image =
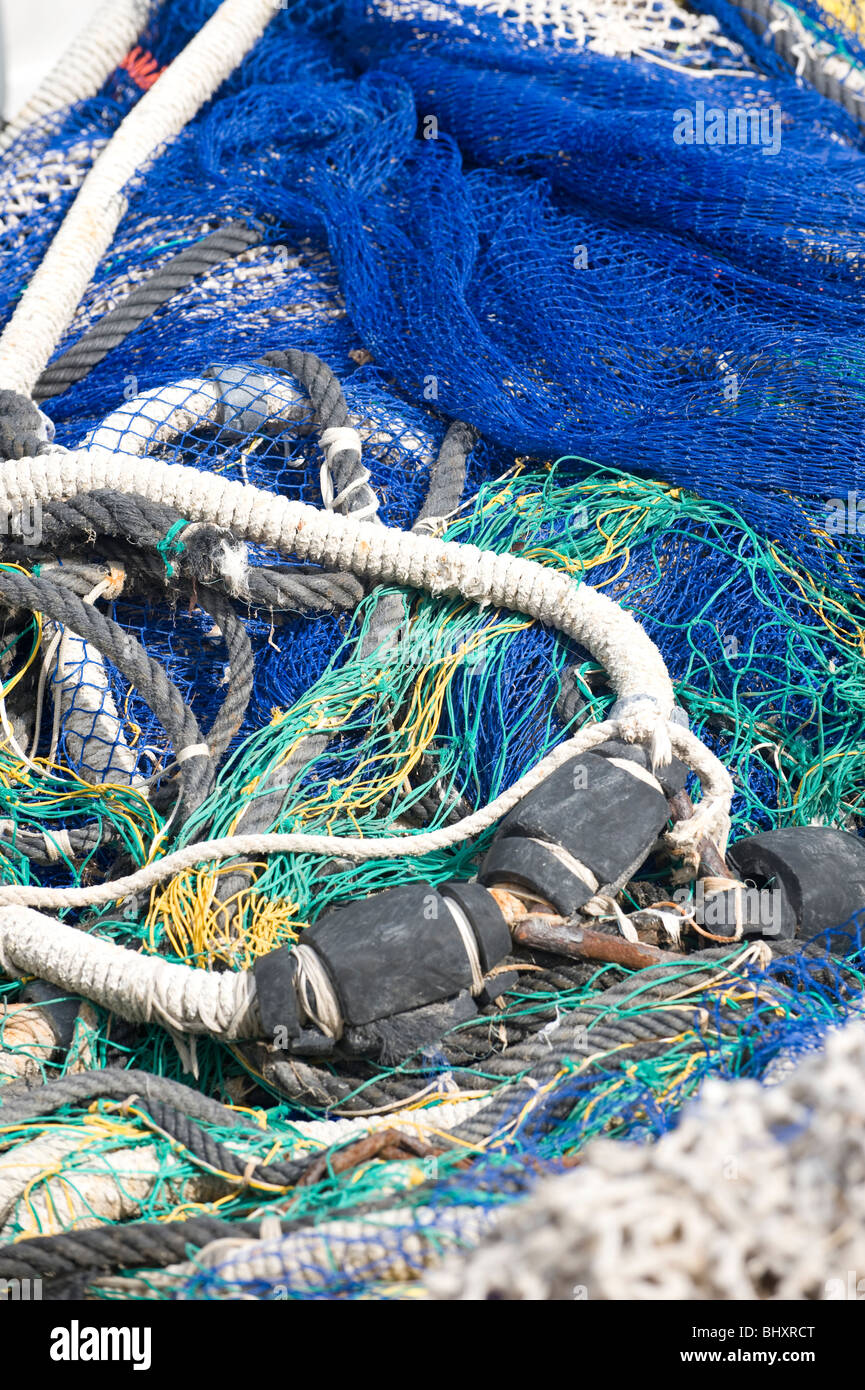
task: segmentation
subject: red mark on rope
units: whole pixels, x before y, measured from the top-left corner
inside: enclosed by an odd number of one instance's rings
[[[120,65],[141,89],[146,90],[153,86],[164,69],[159,67],[155,59],[151,53],[136,45],[126,56]]]

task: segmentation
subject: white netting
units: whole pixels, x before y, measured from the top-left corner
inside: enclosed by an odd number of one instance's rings
[[[717,64],[722,59],[725,68],[750,71],[750,64],[739,45],[726,37],[714,16],[694,14],[671,0],[594,0],[477,0],[472,4],[431,0],[376,0],[381,15],[426,24],[460,24],[470,31],[480,20],[499,19],[522,34],[532,46],[542,45],[560,49],[587,49],[610,56],[662,57],[678,66],[700,66]]]
[[[706,1081],[700,1100],[673,1131],[649,1147],[602,1139],[587,1147],[578,1171],[546,1181],[529,1200],[508,1212],[488,1241],[466,1260],[453,1259],[429,1280],[436,1297],[447,1299],[617,1299],[817,1299],[846,1297],[849,1270],[865,1273],[865,1026],[857,1022],[829,1036],[825,1052],[802,1063],[784,1083],[768,1088],[754,1081]]]

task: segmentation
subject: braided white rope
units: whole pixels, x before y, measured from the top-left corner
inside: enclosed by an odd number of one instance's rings
[[[278,10],[272,0],[224,0],[217,11],[121,123],[119,129],[93,165],[61,227],[0,339],[0,387],[29,395],[71,320],[99,261],[109,247],[126,206],[122,190],[171,138],[179,133],[245,56]]]
[[[658,738],[655,763],[669,761],[670,745],[662,729],[674,706],[673,687],[660,654],[639,623],[605,595],[558,572],[517,556],[483,551],[474,545],[443,541],[318,510],[253,486],[185,466],[115,455],[106,450],[94,448],[72,452],[57,450],[0,465],[0,503],[16,511],[26,502],[49,501],[102,487],[135,493],[176,508],[192,521],[210,521],[233,531],[236,537],[375,582],[419,589],[434,595],[450,595],[528,615],[583,644],[605,669],[619,698],[634,701],[623,721],[629,740]]]
[[[0,151],[7,149],[28,126],[49,114],[96,94],[133,45],[161,0],[106,0],[77,35],[36,91],[0,134]]]
[[[256,1038],[262,1034],[255,998],[255,984],[252,972],[209,972],[173,964],[155,956],[141,955],[21,907],[0,908],[0,970],[10,978],[34,975],[104,1006],[132,1022],[158,1021],[179,1033],[207,1033],[226,1038]]]
[[[562,763],[611,737],[622,737],[622,728],[614,720],[588,726],[558,747],[491,803],[447,827],[396,837],[354,837],[299,833],[278,833],[237,835],[196,842],[150,863],[130,875],[99,884],[58,889],[37,885],[0,884],[0,909],[10,905],[59,909],[107,904],[150,889],[157,883],[199,864],[237,856],[254,858],[275,853],[316,853],[364,861],[391,858],[407,854],[421,856],[458,845],[481,834],[501,818]],[[698,825],[698,835],[705,833],[706,823],[702,818],[723,810],[729,776],[718,763],[725,784],[718,789],[707,776],[701,805],[685,826]],[[694,750],[703,750],[696,736],[676,725],[672,728],[675,750],[684,759],[699,761]],[[0,937],[0,962],[3,948]]]
[[[675,828],[675,844],[685,853],[706,833],[725,844],[733,782],[719,760],[695,738],[669,722],[674,706],[673,688],[662,657],[639,623],[606,595],[563,574],[517,556],[483,551],[475,546],[409,533],[306,506],[255,487],[181,465],[121,456],[95,447],[75,452],[56,451],[0,465],[0,504],[19,511],[26,504],[63,498],[102,487],[137,493],[178,509],[192,521],[210,521],[233,531],[238,538],[376,582],[420,589],[434,595],[459,595],[473,602],[519,612],[555,628],[587,648],[607,672],[623,713],[613,726],[617,737],[650,744],[653,766],[667,764],[674,748],[700,778],[705,794],[695,815]],[[411,837],[414,854],[446,847],[488,827],[487,810],[434,834],[437,838],[461,830],[460,836],[422,847],[423,836]],[[337,844],[353,844],[330,837],[313,837],[324,853]],[[259,852],[236,848],[250,837],[236,837],[225,853]],[[280,837],[267,852],[295,849]],[[395,855],[406,851],[405,839],[396,841]],[[308,837],[292,837],[305,842],[296,848],[313,848]],[[582,751],[591,744],[582,743],[570,752]],[[384,841],[374,842],[380,855]]]

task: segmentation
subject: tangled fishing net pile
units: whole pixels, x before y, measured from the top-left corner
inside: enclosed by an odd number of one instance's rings
[[[862,842],[865,771],[865,366],[860,329],[865,221],[865,20],[857,3],[619,0],[566,4],[393,0],[109,0],[0,142],[0,1290],[39,1279],[47,1299],[575,1298],[820,1298],[864,1261],[861,1206],[865,847]]]

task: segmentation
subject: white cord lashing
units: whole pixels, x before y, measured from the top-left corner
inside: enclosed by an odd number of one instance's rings
[[[420,856],[453,847],[475,837],[499,820],[556,768],[575,755],[621,733],[615,723],[609,722],[588,726],[562,744],[492,802],[451,825],[436,830],[395,837],[348,837],[303,833],[281,833],[237,835],[194,843],[152,862],[128,876],[105,883],[58,889],[36,885],[0,884],[0,906],[15,905],[56,909],[99,905],[150,889],[154,884],[199,864],[236,856],[246,858],[278,853],[315,853],[364,861],[409,855]],[[725,769],[718,762],[723,781],[713,784],[707,771],[702,808],[708,805],[707,819],[724,804],[731,788]],[[676,727],[674,733],[683,745],[695,744],[702,748],[692,733]],[[695,814],[687,824],[692,825],[697,818]]]

